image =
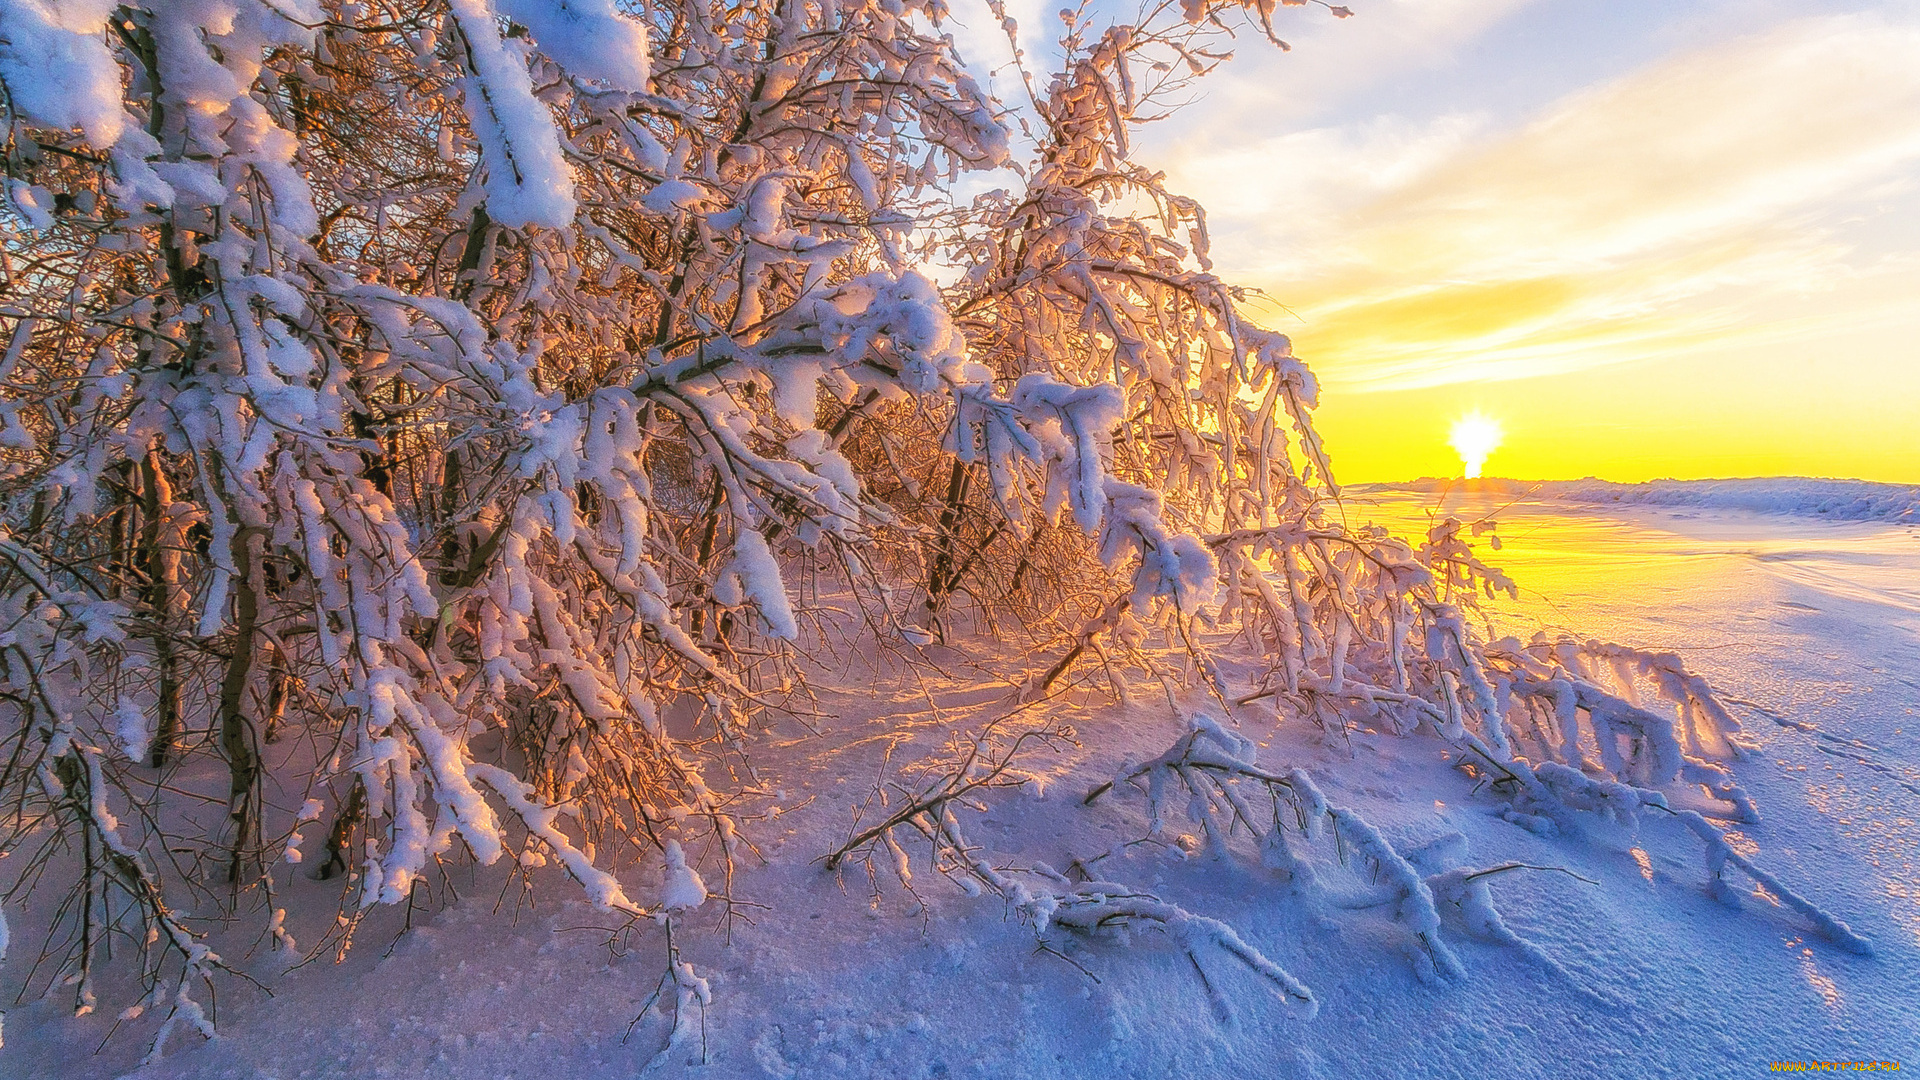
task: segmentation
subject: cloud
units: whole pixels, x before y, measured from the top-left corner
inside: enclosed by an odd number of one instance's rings
[[[1305,321],[1287,326],[1334,384],[1396,387],[1544,374],[1637,359],[1742,334],[1777,341],[1793,320],[1810,327],[1838,317],[1876,318],[1899,290],[1854,288],[1863,278],[1892,274],[1920,283],[1912,259],[1867,256],[1887,220],[1920,213],[1920,196],[1907,178],[1920,154],[1920,27],[1868,15],[1794,19],[1760,33],[1689,50],[1555,101],[1522,124],[1502,126],[1483,114],[1451,114],[1423,121],[1380,115],[1225,148],[1203,133],[1172,173],[1213,209],[1218,261],[1228,274],[1264,285]]]

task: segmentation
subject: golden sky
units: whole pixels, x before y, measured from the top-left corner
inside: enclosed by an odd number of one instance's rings
[[[1486,473],[1527,478],[1812,475],[1920,482],[1920,3],[1786,3],[1769,0],[1368,0],[1349,21],[1296,19],[1289,55],[1245,46],[1203,100],[1155,135],[1140,153],[1208,207],[1220,272],[1272,295],[1262,320],[1289,333],[1325,384],[1320,418],[1339,479],[1349,482],[1458,474],[1460,461],[1446,443],[1451,423],[1475,408],[1500,422],[1506,434]]]

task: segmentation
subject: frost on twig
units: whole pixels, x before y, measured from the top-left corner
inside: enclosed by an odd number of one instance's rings
[[[1738,723],[1721,705],[1703,678],[1686,670],[1675,655],[1565,639],[1551,641],[1539,635],[1527,646],[1510,637],[1489,645],[1484,653],[1510,703],[1500,724],[1509,742],[1532,750],[1539,760],[1585,769],[1602,769],[1618,781],[1648,788],[1676,781],[1693,782],[1731,806],[1739,821],[1758,822],[1758,812],[1726,766],[1708,759],[1708,754],[1735,760],[1745,753]],[[1648,679],[1656,695],[1676,711],[1671,716],[1653,712],[1643,702],[1636,674]]]
[[[655,918],[665,930],[665,964],[662,976],[628,1026],[623,1043],[658,1002],[671,1013],[671,1025],[663,1045],[649,1061],[648,1069],[666,1062],[675,1049],[683,1045],[693,1034],[697,1024],[700,1043],[700,1065],[708,1063],[707,1012],[713,1001],[711,985],[682,955],[675,937],[675,917],[701,907],[708,897],[706,886],[698,872],[688,865],[678,841],[667,841],[664,852],[666,873]]]
[[[1059,873],[1042,862],[1025,871],[998,867],[962,833],[956,811],[978,807],[978,798],[990,790],[1025,784],[1026,773],[1013,763],[1015,755],[1027,746],[1057,746],[1071,734],[1060,730],[1029,730],[1010,736],[991,728],[945,760],[922,767],[929,779],[917,788],[895,787],[901,803],[882,821],[857,833],[824,859],[830,871],[853,859],[866,865],[871,878],[881,850],[903,887],[913,888],[911,862],[903,842],[927,845],[930,866],[971,895],[993,893],[1044,943],[1050,929],[1103,938],[1134,927],[1160,930],[1186,957],[1205,990],[1216,1019],[1231,1022],[1235,997],[1223,981],[1218,961],[1228,959],[1252,972],[1299,1018],[1312,1018],[1319,1006],[1311,991],[1224,924],[1126,885]]]
[[[1723,879],[1729,867],[1745,872],[1783,905],[1804,915],[1823,936],[1845,950],[1871,956],[1871,946],[1840,921],[1797,894],[1732,848],[1719,829],[1695,810],[1673,810],[1663,793],[1613,781],[1596,779],[1574,769],[1551,761],[1532,766],[1512,761],[1512,800],[1501,815],[1508,821],[1539,834],[1550,836],[1580,831],[1582,815],[1589,814],[1636,831],[1649,810],[1677,818],[1707,845],[1704,855],[1709,876],[1709,893],[1737,908],[1739,895]]]
[[[5,829],[0,829],[0,853],[23,855],[11,863],[15,878],[0,900],[14,903],[53,865],[72,872],[73,883],[49,933],[47,953],[55,959],[48,984],[72,985],[75,1016],[91,1014],[99,1005],[99,965],[118,951],[133,958],[139,998],[119,1013],[124,1021],[165,1007],[145,1059],[156,1060],[180,1024],[211,1038],[213,1019],[199,995],[218,974],[244,978],[191,929],[167,897],[164,882],[141,842],[145,828],[123,824],[114,806],[139,808],[116,773],[114,758],[79,726],[97,692],[86,644],[123,641],[110,604],[56,587],[35,556],[0,535],[0,582],[12,588],[0,595],[0,617],[8,628],[0,653],[0,678],[20,722],[7,763],[0,771],[0,788],[10,788],[11,812]],[[54,947],[63,921],[71,925],[62,955]],[[69,841],[73,857],[59,858]]]
[[[1440,920],[1430,888],[1411,864],[1370,824],[1355,811],[1331,806],[1307,774],[1297,768],[1282,775],[1258,767],[1255,744],[1203,713],[1191,718],[1188,731],[1158,758],[1125,769],[1116,781],[1096,786],[1084,799],[1088,804],[1122,784],[1141,789],[1146,797],[1150,838],[1164,834],[1168,808],[1183,805],[1186,818],[1204,832],[1207,850],[1217,859],[1231,858],[1230,842],[1236,833],[1244,832],[1264,865],[1304,892],[1316,879],[1298,846],[1328,833],[1333,840],[1340,860],[1364,867],[1369,881],[1385,893],[1364,906],[1390,905],[1393,919],[1409,932],[1408,957],[1421,979],[1464,977],[1464,968],[1440,936]]]
[[[1521,936],[1507,924],[1494,903],[1490,886],[1500,875],[1525,870],[1562,873],[1591,885],[1598,884],[1560,867],[1543,867],[1511,862],[1485,868],[1456,867],[1429,874],[1425,880],[1435,899],[1435,906],[1442,916],[1456,921],[1469,937],[1514,948],[1589,997],[1606,1000],[1536,943]],[[1464,855],[1465,844],[1462,837],[1459,854]]]
[[[1448,518],[1435,524],[1417,549],[1374,528],[1346,531],[1300,523],[1243,529],[1208,539],[1222,557],[1223,578],[1240,582],[1224,605],[1274,658],[1263,689],[1239,699],[1242,704],[1270,696],[1325,727],[1358,721],[1402,736],[1429,729],[1455,745],[1503,793],[1550,801],[1555,793],[1523,776],[1533,763],[1562,765],[1647,791],[1673,784],[1697,784],[1744,821],[1758,821],[1758,812],[1725,763],[1746,754],[1739,727],[1704,678],[1686,669],[1677,656],[1570,638],[1486,641],[1469,622],[1481,598],[1515,591],[1511,578],[1482,561],[1467,538],[1493,526]]]
[[[1745,873],[1781,905],[1796,912],[1813,924],[1816,931],[1842,949],[1860,956],[1874,955],[1870,942],[1854,932],[1845,923],[1799,895],[1735,850],[1718,828],[1695,811],[1682,811],[1676,816],[1705,843],[1704,859],[1708,875],[1708,891],[1715,898],[1733,907],[1739,907],[1739,894],[1725,878],[1730,867]]]

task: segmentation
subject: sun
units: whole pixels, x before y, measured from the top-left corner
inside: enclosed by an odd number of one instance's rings
[[[1450,444],[1463,460],[1465,478],[1476,478],[1480,476],[1486,458],[1501,445],[1502,429],[1498,422],[1476,411],[1457,420],[1451,429]]]

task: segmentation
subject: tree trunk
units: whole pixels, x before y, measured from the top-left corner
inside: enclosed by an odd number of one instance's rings
[[[246,694],[253,666],[263,576],[260,571],[266,530],[256,527],[241,528],[232,539],[232,550],[236,565],[235,634],[219,697],[219,732],[221,751],[228,764],[230,780],[228,811],[231,841],[227,880],[238,883],[249,850],[257,851],[260,828],[258,808],[262,771],[258,733],[246,709]]]
[[[318,880],[328,880],[347,873],[349,866],[350,850],[354,831],[366,816],[366,789],[361,779],[356,775],[346,804],[336,814],[328,835],[326,844],[327,860],[314,872]]]
[[[173,499],[173,491],[157,450],[148,452],[141,465],[142,495],[142,525],[140,561],[145,571],[145,602],[150,610],[154,628],[151,639],[159,682],[156,692],[156,730],[150,753],[150,766],[163,767],[176,748],[181,734],[181,688],[173,638],[176,610],[180,602],[180,554],[164,527]]]
[[[956,556],[956,527],[968,489],[971,472],[966,463],[956,460],[953,464],[935,541],[935,557],[926,586],[925,608],[930,619],[936,619],[953,584],[953,569]]]

